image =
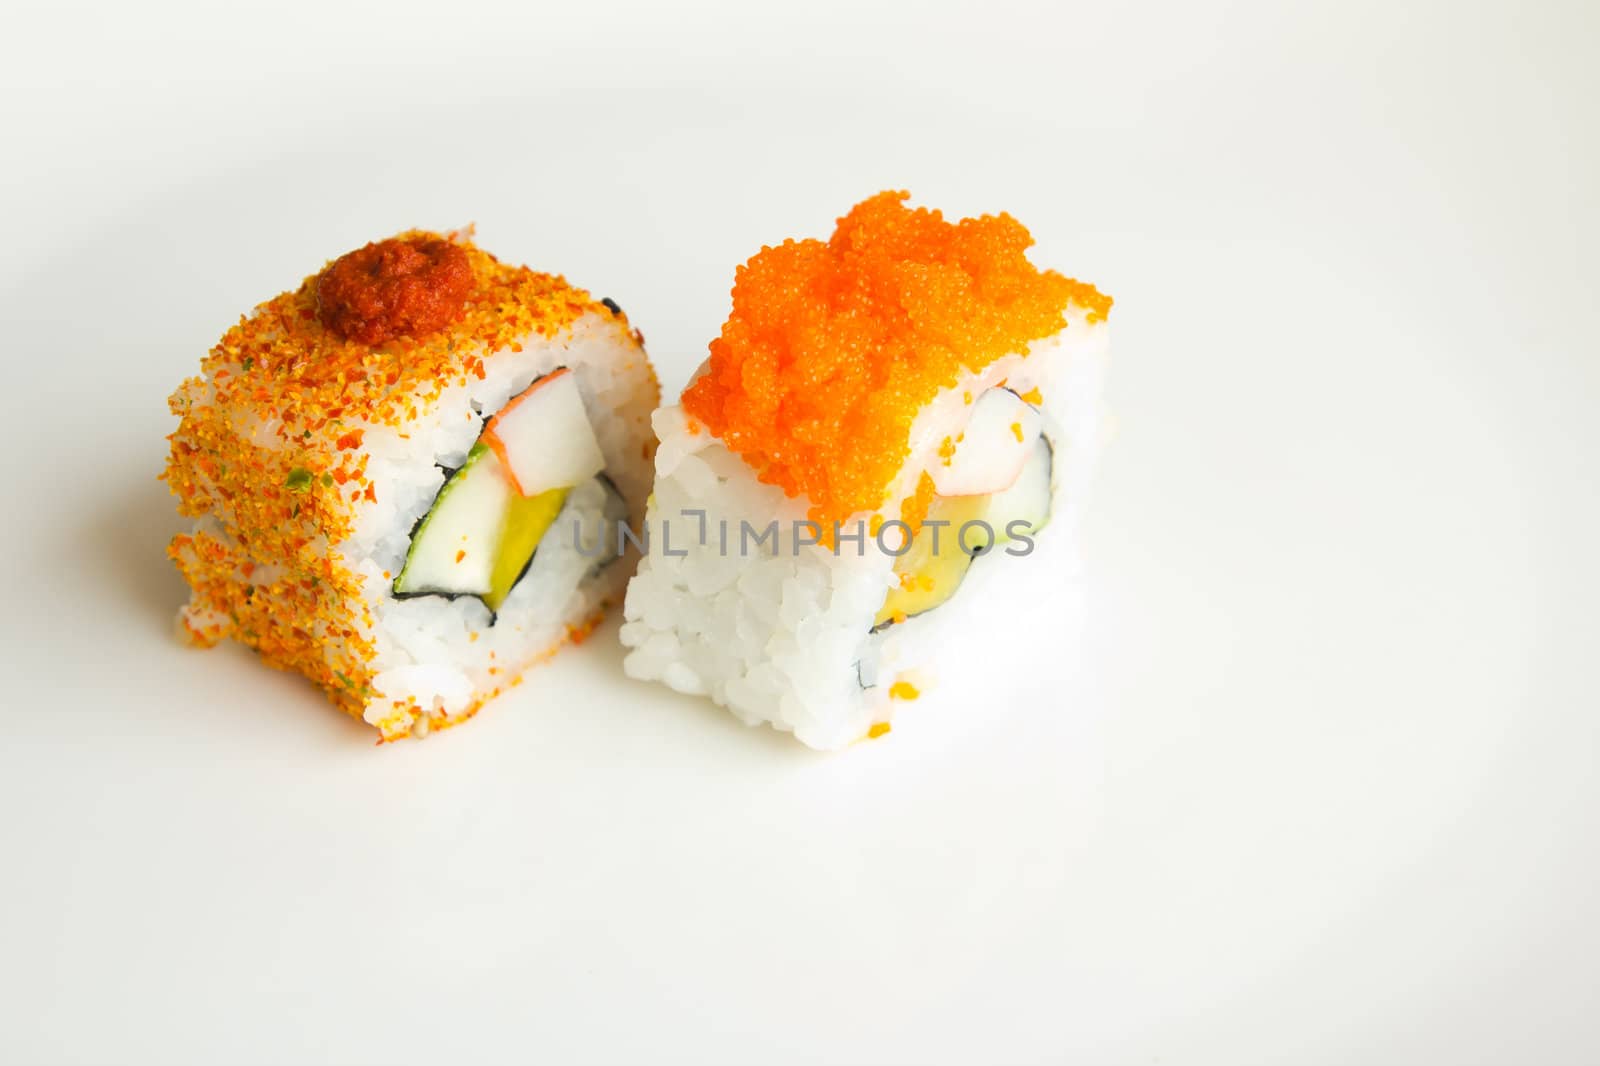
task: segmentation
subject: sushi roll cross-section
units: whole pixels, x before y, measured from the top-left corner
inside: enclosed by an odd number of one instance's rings
[[[622,593],[629,570],[616,529],[641,522],[655,445],[649,419],[660,393],[640,336],[614,302],[593,299],[558,276],[504,263],[477,247],[468,235],[413,231],[357,249],[258,307],[227,332],[170,400],[179,422],[164,477],[194,528],[175,537],[168,551],[193,591],[179,618],[182,634],[200,646],[231,637],[255,649],[268,664],[307,675],[342,709],[374,726],[384,740],[415,736],[462,721],[566,641],[580,639]]]
[[[629,675],[709,697],[749,724],[767,723],[816,748],[834,748],[886,733],[894,710],[922,693],[920,668],[951,648],[944,623],[992,625],[977,576],[1026,573],[1037,545],[1056,553],[1076,520],[1101,434],[1100,391],[1111,299],[1092,286],[1031,264],[1029,231],[1007,214],[948,221],[938,211],[906,207],[906,193],[882,193],[852,208],[828,240],[791,240],[764,248],[736,272],[731,313],[679,404],[656,412],[656,483],[646,524],[654,539],[629,588],[621,632]]]

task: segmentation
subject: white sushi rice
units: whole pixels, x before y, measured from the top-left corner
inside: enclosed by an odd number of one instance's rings
[[[1034,556],[1014,557],[998,551],[976,561],[952,601],[874,636],[871,627],[892,583],[894,559],[867,536],[864,550],[842,541],[838,552],[815,544],[795,548],[795,523],[805,519],[808,503],[760,482],[753,470],[702,427],[693,433],[686,414],[676,405],[656,412],[656,483],[646,520],[653,541],[627,592],[621,640],[629,650],[624,669],[631,677],[662,682],[681,692],[707,695],[749,725],[767,723],[815,748],[834,749],[861,739],[875,723],[888,721],[896,703],[889,693],[895,681],[926,682],[922,667],[932,662],[957,617],[969,626],[983,623],[986,584],[1027,578]],[[1103,433],[1100,396],[1108,340],[1105,324],[1088,324],[1081,309],[1073,307],[1065,330],[961,380],[929,403],[912,426],[910,456],[889,493],[884,518],[898,518],[898,503],[937,462],[944,438],[959,433],[971,409],[966,400],[1004,382],[1014,391],[1041,390],[1044,433],[1053,445],[1051,522],[1037,537],[1035,552],[1069,552]],[[775,518],[779,523],[779,542],[740,544],[742,521],[759,533]],[[707,535],[702,543],[700,519],[682,512],[704,510]]]

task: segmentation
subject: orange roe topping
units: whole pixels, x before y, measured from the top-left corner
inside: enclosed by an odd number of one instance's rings
[[[901,519],[910,529],[913,534],[918,531],[930,508],[936,492],[936,486],[930,475],[924,471],[919,478],[916,490],[901,502]]]
[[[889,694],[892,699],[908,700],[916,700],[920,694],[919,690],[908,681],[898,680],[890,687]]]
[[[419,235],[375,242],[342,256],[327,267],[317,281],[316,292],[319,319],[330,330],[353,341],[374,346],[400,336],[422,337],[448,327],[462,316],[473,287],[473,270],[464,249],[445,238]]]
[[[891,725],[887,722],[875,722],[868,728],[867,737],[870,739],[876,739],[885,735],[891,731]]]
[[[1024,255],[1033,240],[1022,225],[1006,214],[947,222],[938,211],[906,208],[904,192],[884,192],[859,204],[841,220],[829,241],[803,240],[765,248],[736,272],[732,313],[710,348],[709,370],[684,391],[683,407],[760,473],[760,479],[811,501],[810,517],[826,526],[862,511],[877,511],[909,451],[909,428],[924,405],[959,379],[1066,327],[1065,310],[1070,302],[1085,308],[1089,322],[1105,319],[1112,301],[1091,286],[1033,266]]]

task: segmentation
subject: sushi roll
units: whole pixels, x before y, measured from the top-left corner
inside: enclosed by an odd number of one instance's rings
[[[193,527],[173,539],[168,552],[193,591],[179,618],[181,634],[202,647],[230,637],[252,647],[268,665],[305,674],[342,709],[376,728],[382,740],[415,737],[460,722],[565,642],[580,640],[623,591],[628,575],[627,541],[605,532],[638,524],[649,487],[654,442],[649,421],[660,392],[640,336],[615,302],[594,299],[561,278],[502,262],[474,245],[469,234],[412,231],[356,249],[258,308],[227,332],[169,402],[179,420],[164,478]]]
[[[938,211],[908,208],[905,193],[882,193],[852,208],[827,241],[801,240],[765,248],[736,272],[730,316],[679,404],[656,412],[656,481],[646,525],[652,543],[628,589],[622,633],[627,674],[712,698],[749,724],[767,723],[816,748],[833,748],[887,732],[893,711],[921,694],[927,664],[953,645],[948,621],[985,626],[985,600],[974,579],[1039,566],[1042,552],[1058,553],[1076,517],[1101,431],[1099,396],[1111,299],[1091,286],[1029,263],[1029,231],[1007,214],[948,222]]]

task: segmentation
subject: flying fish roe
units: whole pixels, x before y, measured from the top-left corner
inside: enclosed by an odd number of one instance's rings
[[[901,502],[901,519],[907,526],[913,535],[920,529],[923,521],[926,517],[936,494],[936,486],[930,475],[924,471],[920,476],[915,491]]]
[[[760,473],[760,479],[810,501],[810,518],[824,525],[886,506],[886,494],[909,453],[909,432],[918,412],[942,390],[954,386],[964,370],[976,371],[1066,327],[1065,309],[1075,302],[1092,322],[1105,318],[1112,301],[1089,285],[1034,267],[1025,256],[1033,240],[1022,225],[1005,213],[948,223],[937,210],[906,208],[907,192],[883,192],[853,207],[826,242],[810,239],[764,248],[736,272],[732,312],[710,349],[709,369],[684,392],[683,407]]]

